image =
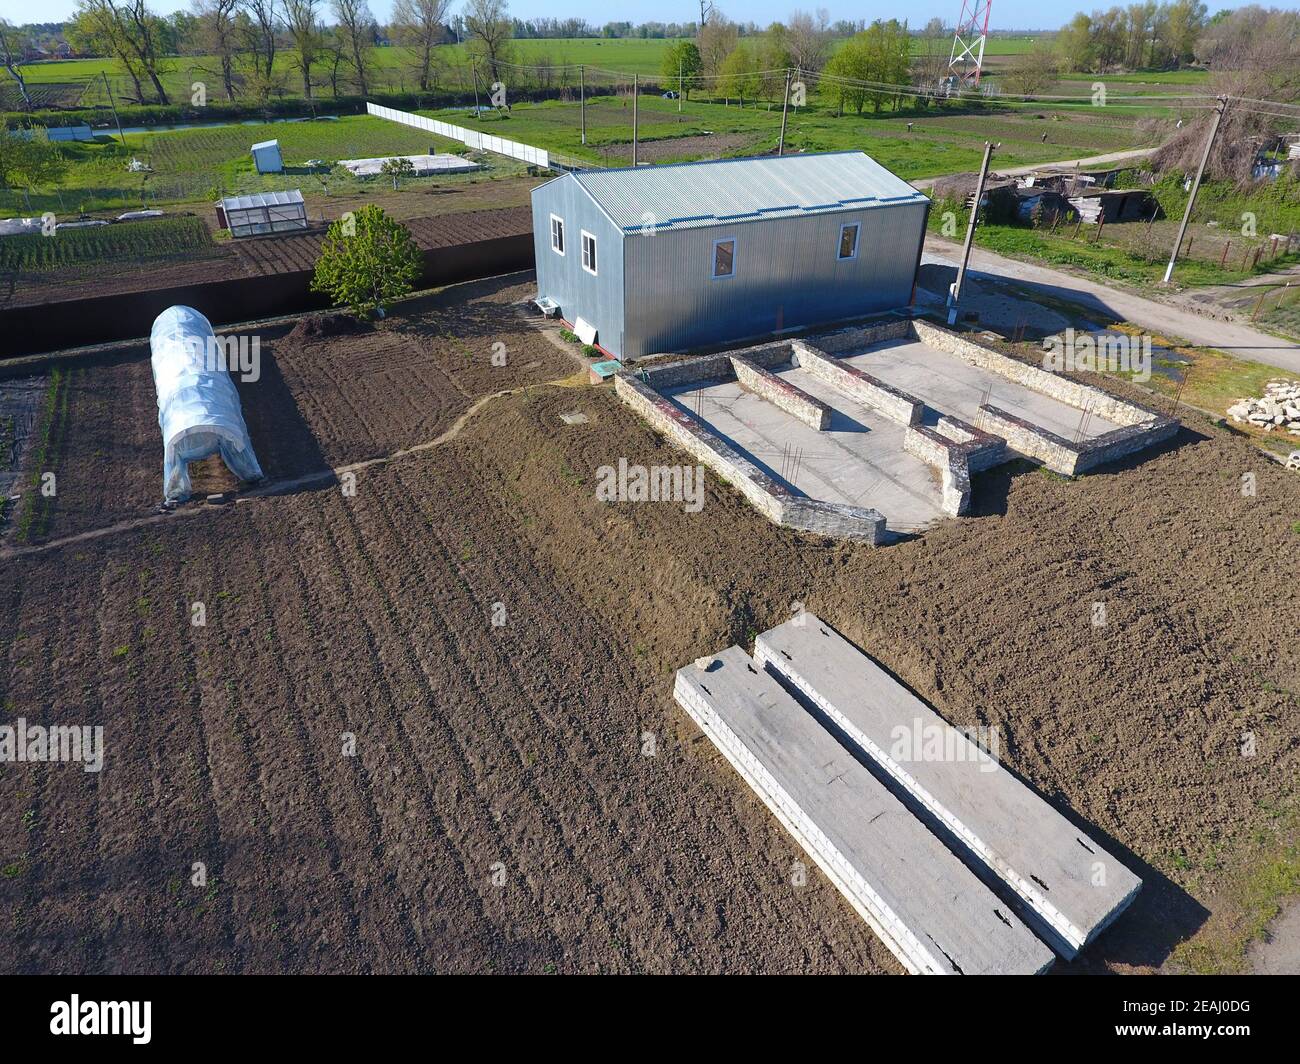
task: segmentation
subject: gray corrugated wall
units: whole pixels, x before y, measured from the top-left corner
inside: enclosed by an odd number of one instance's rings
[[[549,297],[559,304],[563,318],[572,323],[578,315],[597,327],[599,345],[620,356],[624,321],[622,235],[569,174],[532,190],[532,204],[538,297]],[[580,233],[584,228],[597,238],[597,273],[594,277],[582,269]],[[551,249],[549,216],[552,212],[565,220],[565,253],[562,257]]]
[[[910,301],[918,251],[924,237],[926,201],[906,204],[793,218],[780,218],[643,235],[629,234],[625,239],[626,313],[623,358],[675,351],[906,306]],[[733,236],[737,239],[735,276],[726,280],[712,280],[713,245],[715,240]],[[862,223],[856,260],[837,260],[840,226],[855,221]]]

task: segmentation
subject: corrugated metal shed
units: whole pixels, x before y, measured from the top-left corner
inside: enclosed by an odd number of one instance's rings
[[[719,160],[652,167],[580,172],[574,175],[580,186],[604,209],[613,223],[625,232],[638,232],[651,227],[682,229],[774,217],[787,217],[921,201],[925,196],[861,151]]]
[[[911,299],[930,200],[859,151],[824,154],[768,157],[565,174],[532,191],[532,214],[539,299],[555,305],[564,321],[589,323],[601,348],[624,360],[769,335],[907,306]]]

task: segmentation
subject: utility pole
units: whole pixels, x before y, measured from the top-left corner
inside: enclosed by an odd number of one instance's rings
[[[791,70],[787,67],[786,72],[782,116],[778,148],[778,156],[783,155],[786,130],[790,91],[791,79]]]
[[[1163,280],[1165,284],[1169,283],[1192,213],[1204,170],[1207,164],[1220,123],[1227,106],[1228,98],[1220,95],[1202,156],[1191,188],[1188,202]]]
[[[586,142],[585,105],[585,65],[580,65],[580,104],[581,126],[581,144],[585,146]]]
[[[475,120],[481,119],[477,75],[477,68],[476,63],[471,59],[471,66],[473,78],[475,101]]]
[[[632,163],[634,169],[638,164],[638,75],[634,73],[633,78],[633,130]]]
[[[679,115],[682,110],[683,67],[683,61],[679,54],[679,81],[678,104],[677,108]]]
[[[113,112],[121,143],[125,146],[125,140],[111,88],[106,75],[106,71],[101,71],[101,75],[103,79],[108,99]]]
[[[975,232],[979,207],[987,177],[991,155],[994,145],[990,142],[986,142],[984,155],[971,209],[970,217],[961,260],[955,281],[949,290],[947,303],[948,311],[947,323],[953,326],[957,320],[959,300]]]

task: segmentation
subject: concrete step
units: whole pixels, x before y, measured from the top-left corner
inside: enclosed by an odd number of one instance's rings
[[[798,692],[857,748],[890,775],[945,830],[952,833],[989,872],[1013,891],[1020,913],[1064,958],[1071,959],[1125,909],[1141,888],[1141,880],[960,730],[953,727],[878,664],[810,613],[802,615],[757,637],[754,659]]]
[[[695,663],[678,671],[673,695],[910,973],[924,974],[1034,974],[1053,964],[1052,954],[968,868],[808,711],[739,648],[734,646],[713,657],[704,669]]]

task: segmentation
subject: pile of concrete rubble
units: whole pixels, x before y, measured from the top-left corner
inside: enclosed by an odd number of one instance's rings
[[[1244,398],[1228,408],[1227,413],[1234,422],[1251,424],[1266,431],[1282,429],[1293,435],[1300,436],[1300,381],[1279,378],[1268,381],[1262,398]]]

